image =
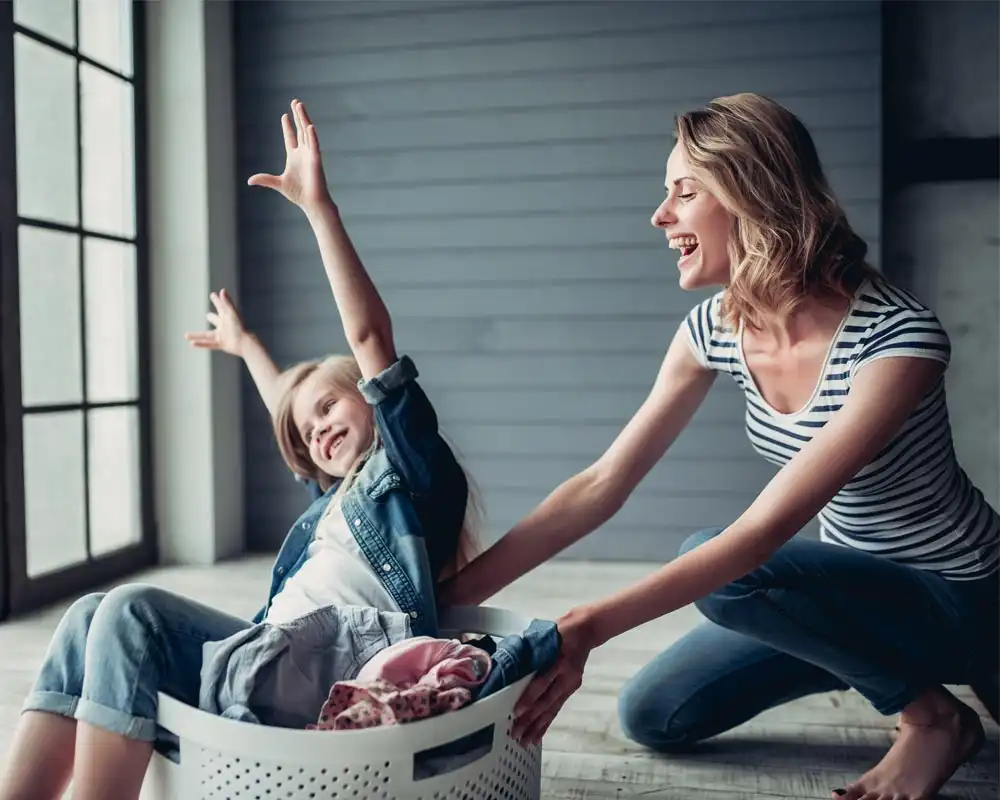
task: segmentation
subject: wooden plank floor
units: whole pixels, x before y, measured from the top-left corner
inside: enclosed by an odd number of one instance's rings
[[[583,688],[571,698],[544,741],[544,797],[556,800],[606,800],[641,796],[647,800],[749,800],[753,798],[829,798],[831,788],[844,785],[876,762],[889,745],[892,721],[877,714],[853,691],[807,697],[766,713],[705,745],[699,752],[670,758],[651,753],[624,739],[616,717],[616,693],[625,679],[700,620],[697,610],[689,607],[628,633],[595,652],[588,663]],[[575,604],[612,592],[651,573],[653,566],[559,563],[543,566],[489,601],[531,616],[553,619]],[[30,616],[0,624],[0,752],[6,755],[23,697],[29,689],[52,632],[67,603]],[[266,586],[270,559],[256,557],[209,568],[160,568],[135,578],[180,592],[231,613],[247,616],[256,611]],[[986,723],[988,743],[974,763],[964,766],[940,797],[956,800],[986,800],[1000,797],[997,728],[967,691],[955,688],[956,693],[980,710]]]

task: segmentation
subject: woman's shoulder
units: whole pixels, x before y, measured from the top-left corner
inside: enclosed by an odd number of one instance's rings
[[[946,330],[931,307],[912,292],[902,288],[883,276],[875,275],[866,280],[860,290],[852,311],[850,323],[844,330],[844,335],[855,339],[853,372],[863,364],[880,357],[894,356],[928,357],[947,363],[950,359],[951,344]]]
[[[873,318],[889,318],[902,314],[926,315],[935,316],[932,308],[913,292],[903,288],[880,273],[875,273],[866,278],[860,289],[856,308],[866,312]]]
[[[689,310],[683,323],[687,339],[698,361],[705,367],[714,369],[727,368],[735,361],[736,331],[729,322],[722,320],[723,289],[701,300]]]

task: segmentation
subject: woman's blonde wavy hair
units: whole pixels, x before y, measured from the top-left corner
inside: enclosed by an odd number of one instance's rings
[[[728,247],[732,266],[731,278],[723,294],[722,317],[737,327],[742,323],[759,330],[766,315],[789,315],[808,295],[836,295],[851,297],[863,278],[875,270],[866,262],[867,244],[852,229],[827,180],[811,135],[797,116],[769,98],[748,92],[714,99],[705,107],[676,117],[675,135],[696,177],[704,183],[733,217]]]
[[[303,382],[314,373],[319,373],[319,379],[329,386],[338,397],[351,397],[368,406],[357,387],[362,375],[357,361],[351,356],[333,355],[326,358],[301,362],[284,371],[279,377],[280,391],[273,420],[273,427],[280,452],[287,466],[296,474],[315,481],[325,492],[333,485],[334,479],[318,468],[310,456],[308,446],[302,438],[293,418],[292,409],[296,395]],[[454,556],[445,563],[437,578],[441,582],[460,571],[478,555],[480,550],[478,536],[483,516],[479,490],[469,474],[463,469],[469,489],[464,522],[458,538]],[[377,428],[373,425],[372,441],[355,461],[339,485],[334,499],[339,498],[352,484],[358,471],[382,444]]]

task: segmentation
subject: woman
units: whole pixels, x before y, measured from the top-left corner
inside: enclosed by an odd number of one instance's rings
[[[976,713],[945,690],[941,683],[975,683],[995,669],[1000,519],[957,463],[952,446],[942,377],[951,352],[948,337],[930,310],[865,264],[866,245],[852,230],[824,175],[812,139],[800,121],[783,107],[755,94],[721,98],[679,118],[666,172],[666,197],[651,219],[681,256],[678,265],[682,289],[724,288],[694,308],[675,334],[650,395],[610,448],[590,467],[559,486],[543,503],[444,588],[444,603],[479,602],[609,520],[691,419],[719,372],[728,373],[746,392],[748,434],[755,450],[782,468],[745,512],[726,528],[701,532],[684,543],[680,556],[637,585],[569,612],[558,621],[564,644],[558,665],[531,684],[518,705],[516,734],[529,742],[540,739],[569,695],[579,687],[589,652],[615,636],[693,602],[709,620],[654,660],[626,685],[619,699],[625,734],[647,746],[666,751],[728,730],[769,707],[807,694],[854,687],[883,714],[899,714],[899,736],[881,763],[833,796],[869,800],[930,798],[979,747],[984,734]],[[817,513],[822,524],[822,542],[792,537]]]

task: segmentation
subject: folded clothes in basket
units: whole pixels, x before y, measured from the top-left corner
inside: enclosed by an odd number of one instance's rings
[[[380,611],[373,608],[328,606],[285,624],[258,623],[223,640],[204,644],[199,707],[204,711],[240,721],[301,729],[315,723],[336,682],[357,680],[363,669],[381,652],[414,638],[407,614]],[[555,623],[534,619],[524,630],[477,649],[496,644],[483,682],[468,687],[472,703],[506,688],[532,672],[544,672],[556,661],[560,648],[560,639]],[[379,660],[367,674],[374,673]]]
[[[515,683],[531,673],[544,673],[555,663],[561,648],[561,639],[555,622],[535,619],[521,633],[509,635],[497,643],[495,651],[491,658],[491,670],[486,680],[473,691],[473,700],[479,700],[497,692]]]
[[[413,637],[408,615],[359,606],[328,606],[286,623],[259,623],[217,642],[204,644],[199,705],[201,710],[239,721],[300,729],[316,720],[316,712],[325,702],[331,686],[337,682],[356,678],[363,665],[381,650]]]
[[[483,683],[491,670],[490,654],[479,648],[453,640],[416,637],[385,648],[366,663],[355,680],[337,682],[333,686],[315,724],[307,727],[318,730],[345,730],[401,724],[427,718],[464,707],[474,699],[470,689]]]
[[[491,669],[490,653],[478,646],[453,639],[439,639],[423,636],[408,639],[381,650],[366,662],[357,675],[357,681],[383,680],[405,689],[419,683],[438,689],[447,689],[461,686],[467,688],[479,685],[485,680]]]
[[[556,626],[550,622],[534,620],[521,633],[498,640],[488,635],[463,641],[416,637],[385,648],[369,660],[354,681],[340,681],[332,687],[316,724],[307,726],[315,730],[347,730],[410,723],[456,710],[509,686],[532,672],[543,672],[553,664],[559,652],[560,640]],[[421,780],[453,771],[488,754],[493,748],[493,727],[489,726],[453,742],[419,754],[414,760],[414,780]]]
[[[470,690],[461,686],[443,690],[423,683],[403,688],[384,680],[376,679],[369,681],[342,681],[334,685],[315,725],[306,726],[312,730],[348,730],[397,725],[433,717],[466,706],[473,699]]]

